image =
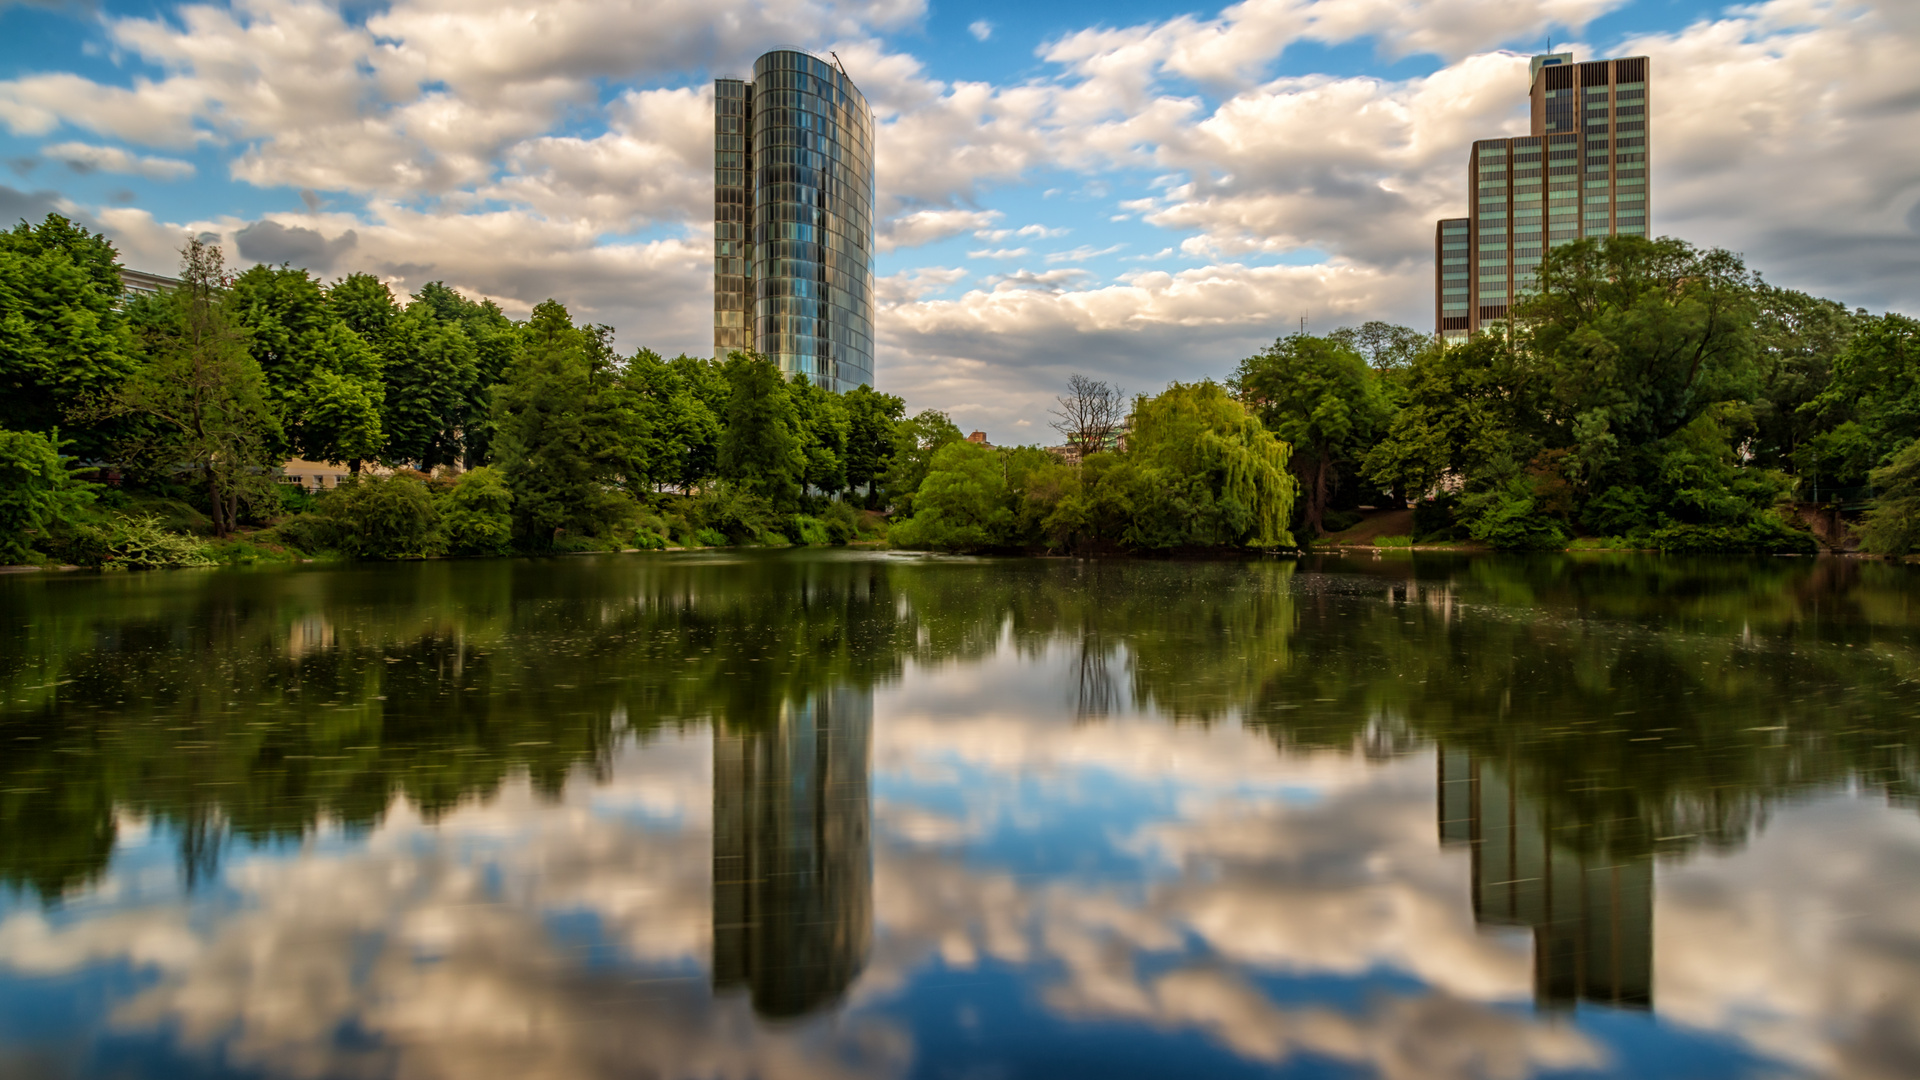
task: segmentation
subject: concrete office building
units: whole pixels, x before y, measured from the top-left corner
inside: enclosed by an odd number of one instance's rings
[[[805,374],[819,384],[843,392],[873,381],[873,285],[874,123],[869,105],[841,67],[805,53],[782,50],[766,53],[755,62],[753,80],[719,79],[715,95],[715,240],[714,347],[717,358],[737,349],[753,349],[778,363],[784,372]]]
[[[1509,316],[1514,302],[1530,281],[1546,250],[1582,238],[1622,234],[1648,236],[1648,121],[1649,63],[1646,56],[1575,64],[1570,53],[1534,57],[1531,66],[1531,135],[1524,137],[1481,140],[1474,142],[1469,162],[1470,216],[1440,221],[1436,234],[1436,328],[1443,338],[1458,339]]]

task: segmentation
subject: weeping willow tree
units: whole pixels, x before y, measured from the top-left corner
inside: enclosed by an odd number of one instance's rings
[[[1123,462],[1106,481],[1123,487],[1132,510],[1122,540],[1129,547],[1155,549],[1195,546],[1291,547],[1295,542],[1287,527],[1298,489],[1289,469],[1291,447],[1270,432],[1221,386],[1209,380],[1191,384],[1175,383],[1158,396],[1137,398]]]

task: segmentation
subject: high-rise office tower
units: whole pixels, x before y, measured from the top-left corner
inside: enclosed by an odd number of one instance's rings
[[[717,358],[737,349],[752,349],[777,362],[786,374],[803,373],[820,385],[843,392],[873,380],[873,280],[874,124],[864,97],[840,67],[799,51],[779,50],[756,59],[753,80],[719,79],[715,95],[715,240],[714,345]]]
[[[1441,220],[1435,233],[1437,329],[1443,338],[1463,338],[1487,324],[1508,318],[1514,301],[1531,280],[1547,248],[1587,237],[1648,234],[1648,60],[1645,56],[1574,64],[1570,53],[1534,57],[1531,66],[1531,136],[1475,141],[1469,159],[1470,217]]]

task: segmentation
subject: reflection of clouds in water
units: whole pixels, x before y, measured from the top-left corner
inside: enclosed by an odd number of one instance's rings
[[[1661,868],[1654,925],[1657,999],[1661,1015],[1685,1024],[1727,1032],[1767,1054],[1825,1075],[1873,1080],[1920,1075],[1920,904],[1920,815],[1862,800],[1836,798],[1776,814],[1767,829],[1742,850],[1727,855],[1701,854],[1682,864]]]
[[[243,898],[239,909],[205,927],[177,903],[55,926],[34,912],[0,922],[0,955],[16,971],[48,975],[116,959],[155,969],[159,980],[117,1008],[114,1020],[123,1029],[166,1026],[191,1050],[215,1052],[232,1064],[282,1076],[519,1077],[631,1076],[639,1063],[656,1076],[792,1078],[897,1074],[910,1052],[906,1035],[879,1020],[762,1026],[743,998],[713,998],[705,971],[710,943],[710,737],[704,729],[622,754],[609,787],[572,786],[558,802],[541,799],[524,783],[510,784],[489,800],[447,813],[432,827],[397,803],[360,847],[233,859],[225,882]],[[591,915],[598,933],[627,963],[591,965],[584,944],[555,933],[553,918]],[[658,827],[662,806],[682,827]]]

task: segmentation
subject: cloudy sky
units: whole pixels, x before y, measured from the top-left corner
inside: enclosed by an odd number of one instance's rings
[[[1874,308],[1920,312],[1920,5],[1910,0],[1782,0],[1731,6],[1700,0],[1253,0],[1223,8],[1137,1],[943,4],[929,0],[258,0],[203,4],[123,0],[0,0],[0,218],[61,210],[108,232],[132,267],[167,272],[185,234],[218,233],[238,263],[291,261],[327,276],[369,270],[410,291],[436,278],[522,314],[548,296],[619,330],[622,346],[705,353],[710,347],[711,79],[748,72],[754,55],[777,45],[838,52],[879,118],[879,386],[1003,441],[1046,441],[1046,404],[1073,370],[1141,389],[1228,372],[1237,360],[1305,319],[1319,331],[1375,318],[1430,324],[1432,220],[1466,213],[1465,160],[1470,139],[1525,132],[1526,57],[1552,43],[1587,57],[1651,55],[1654,231],[1740,251],[1772,281]]]

